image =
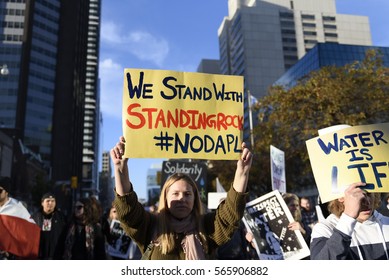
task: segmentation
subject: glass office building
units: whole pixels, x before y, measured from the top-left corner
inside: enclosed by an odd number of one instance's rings
[[[51,132],[54,101],[55,83],[59,26],[59,14],[60,0],[47,2],[43,1],[36,1],[33,6],[22,1],[6,1],[2,6],[3,17],[0,21],[4,27],[1,32],[0,57],[0,63],[6,64],[9,69],[9,75],[1,78],[1,98],[0,117],[3,127],[15,129],[19,137],[23,138],[24,144],[41,156],[44,162],[49,163],[51,154],[51,143],[52,137]],[[24,30],[28,25],[28,31]]]
[[[10,176],[13,180],[13,193],[28,201],[38,173],[56,185],[70,184],[72,178],[77,178],[77,195],[84,196],[92,195],[98,192],[99,127],[100,121],[98,68],[101,0],[1,0],[0,5],[0,68],[6,65],[9,72],[5,75],[0,75],[0,129],[14,140],[12,147],[12,161],[6,162],[2,160],[3,149],[0,149],[0,172],[2,176]],[[9,170],[1,167],[12,162],[12,166]],[[33,157],[37,165],[31,168],[31,157]],[[0,138],[0,148],[2,143]]]
[[[362,61],[365,57],[366,51],[373,49],[377,50],[382,54],[383,64],[387,67],[389,67],[389,47],[367,46],[363,46],[329,43],[319,43],[294,65],[279,78],[275,83],[286,86],[293,86],[297,81],[311,72],[325,66],[342,66],[358,61]]]

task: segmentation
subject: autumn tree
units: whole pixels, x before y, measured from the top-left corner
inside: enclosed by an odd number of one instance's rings
[[[291,88],[280,86],[271,86],[267,95],[258,101],[257,105],[259,123],[254,129],[255,144],[253,165],[250,174],[249,186],[258,196],[271,191],[270,152],[270,144],[285,152],[286,179],[288,191],[296,191],[304,187],[313,187],[315,184],[305,143],[309,139],[318,136],[319,129],[338,124],[358,125],[389,122],[389,68],[383,66],[382,57],[375,51],[368,51],[363,61],[357,62],[340,67],[332,66],[324,67],[311,73],[299,81]],[[217,174],[223,184],[232,182],[236,162],[212,161],[212,171]]]
[[[339,124],[359,125],[389,122],[389,68],[384,67],[381,55],[376,51],[368,51],[364,60],[343,66],[328,66],[312,72],[301,80],[293,88],[288,88],[281,86],[270,87],[269,94],[260,100],[257,104],[259,123],[254,129],[255,141],[255,156],[260,158],[252,172],[259,174],[259,181],[271,191],[270,160],[270,144],[285,152],[285,160],[287,189],[296,191],[302,187],[315,186],[305,142],[310,139],[317,136],[319,129]]]

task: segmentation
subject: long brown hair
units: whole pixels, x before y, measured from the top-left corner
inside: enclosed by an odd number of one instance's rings
[[[81,198],[77,201],[83,204],[84,211],[81,217],[78,218],[76,217],[74,212],[73,211],[73,216],[75,220],[78,220],[78,222],[82,222],[82,224],[87,225],[95,224],[97,222],[96,219],[97,215],[96,215],[93,203],[91,199],[89,198]]]
[[[300,200],[299,198],[296,194],[292,193],[284,193],[282,196],[284,200],[287,205],[292,202],[294,201],[297,204],[296,211],[293,213],[292,214],[295,221],[301,222],[302,218],[300,206]]]
[[[168,210],[167,198],[167,194],[169,187],[179,180],[183,180],[191,186],[193,190],[195,200],[191,215],[193,215],[195,219],[197,225],[196,227],[198,231],[205,252],[207,252],[207,242],[204,231],[203,218],[204,210],[201,202],[200,195],[198,188],[196,184],[192,178],[186,174],[182,173],[175,173],[168,178],[165,183],[161,191],[158,208],[158,235],[159,233],[158,241],[161,246],[162,253],[166,254],[174,250],[176,241],[174,234],[171,229],[169,223],[169,217],[170,213]]]

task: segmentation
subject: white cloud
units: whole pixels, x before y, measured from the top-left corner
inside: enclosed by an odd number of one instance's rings
[[[128,40],[125,40],[129,47],[129,51],[138,57],[139,59],[149,61],[154,61],[156,65],[161,67],[163,63],[169,52],[169,45],[167,41],[163,39],[159,39],[153,36],[152,34],[138,31],[139,32],[133,32],[129,34]]]
[[[116,25],[112,22],[103,22],[102,26],[101,27],[101,40],[102,40],[109,44],[120,43],[121,43],[121,38],[119,35],[119,31]]]
[[[112,22],[103,22],[102,25],[101,37],[102,41],[111,47],[111,48],[130,53],[138,58],[139,60],[152,62],[161,68],[165,59],[169,53],[169,43],[163,38],[159,38],[150,33],[142,31],[133,31],[126,34],[122,32],[121,28]]]

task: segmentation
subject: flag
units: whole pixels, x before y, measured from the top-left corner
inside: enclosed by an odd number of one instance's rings
[[[226,191],[220,182],[217,176],[216,181],[216,189],[218,193],[222,193],[226,192]]]
[[[27,209],[26,209],[22,203],[12,198],[10,198],[0,209],[0,250],[8,252],[16,256],[21,259],[37,259],[39,251],[40,231],[40,227],[35,223]]]
[[[224,189],[217,176],[216,181],[216,192],[208,192],[208,206],[207,204],[208,209],[216,209],[220,203],[222,201],[226,198],[227,194],[226,190]]]
[[[250,105],[252,106],[256,104],[257,102],[258,104],[258,99],[252,95],[250,95]]]

